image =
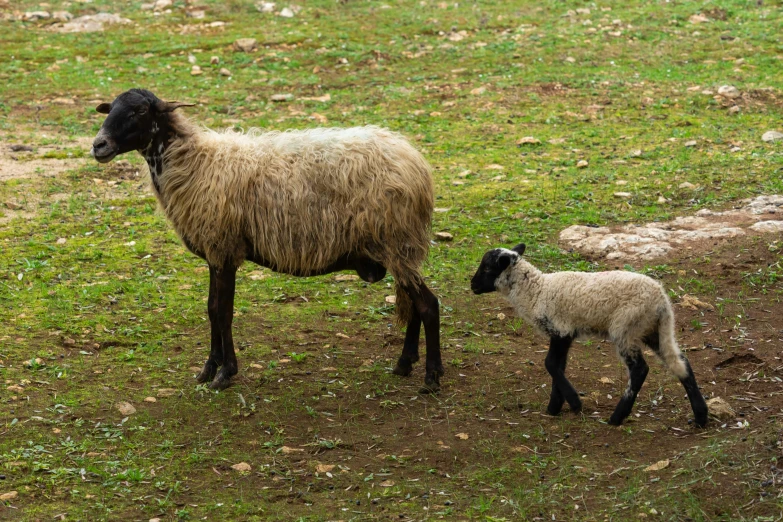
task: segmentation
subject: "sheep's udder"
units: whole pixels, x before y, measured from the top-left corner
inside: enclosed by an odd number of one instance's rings
[[[656,222],[639,225],[634,224],[611,227],[594,227],[575,225],[564,229],[559,236],[560,243],[564,248],[577,251],[590,258],[613,260],[653,260],[687,249],[702,250],[730,238],[771,233],[783,234],[783,195],[768,195],[740,201],[738,206],[733,209],[721,212],[702,209],[692,216],[680,217],[668,222]]]

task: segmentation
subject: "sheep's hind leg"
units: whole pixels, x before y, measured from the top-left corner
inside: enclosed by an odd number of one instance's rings
[[[419,342],[422,320],[417,311],[413,310],[411,318],[407,326],[404,344],[402,352],[392,373],[402,376],[409,376],[412,371],[413,366],[419,359]]]
[[[216,272],[216,280],[217,307],[216,316],[222,343],[222,356],[223,364],[211,383],[210,388],[220,390],[227,388],[230,384],[232,377],[238,372],[238,366],[233,344],[232,332],[233,310],[234,300],[236,267],[227,263],[222,269]]]
[[[410,297],[413,302],[415,311],[421,319],[425,331],[426,347],[425,386],[421,389],[421,393],[434,393],[440,390],[440,378],[444,373],[441,357],[440,346],[440,336],[439,305],[437,297],[431,292],[423,282],[412,285],[404,285],[403,289]],[[412,344],[408,344],[408,340],[413,338],[414,332],[418,340],[418,334],[415,328],[406,335],[406,346],[411,348]]]
[[[211,332],[210,354],[201,371],[196,377],[197,382],[203,383],[212,381],[216,374],[219,366],[223,364],[222,343],[218,322],[217,292],[216,289],[217,280],[215,268],[211,266],[209,267],[210,281],[208,303],[208,315],[210,320]]]
[[[629,380],[627,388],[614,411],[608,422],[611,425],[620,425],[623,421],[630,413],[635,402],[637,396],[648,374],[649,368],[640,351],[636,351],[623,353],[623,358],[629,373]]]
[[[568,354],[573,337],[567,336],[565,337],[553,336],[550,339],[550,346],[549,351],[545,360],[545,367],[553,379],[552,386],[552,391],[550,397],[550,402],[547,408],[547,412],[552,415],[556,415],[560,413],[563,404],[566,400],[573,412],[579,412],[582,408],[582,404],[577,392],[573,386],[564,375]]]

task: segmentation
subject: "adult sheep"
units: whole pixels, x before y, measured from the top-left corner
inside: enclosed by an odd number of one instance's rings
[[[381,281],[388,269],[396,281],[396,309],[399,323],[407,325],[404,347],[393,373],[408,376],[418,358],[418,341],[423,322],[426,341],[425,390],[437,391],[443,371],[440,352],[438,300],[424,283],[420,268],[428,253],[434,194],[430,165],[401,135],[373,126],[342,129],[332,128],[282,132],[217,132],[199,128],[175,109],[193,104],[162,101],[148,90],[132,89],[119,95],[112,103],[98,104],[97,112],[108,115],[94,141],[91,153],[98,162],[107,163],[117,155],[136,150],[144,157],[149,168],[153,190],[163,210],[187,248],[208,262],[210,277],[208,310],[211,326],[211,353],[196,380],[210,383],[212,389],[225,389],[238,370],[232,337],[232,320],[236,270],[246,259],[277,272],[299,276],[312,276],[353,269],[367,282]]]

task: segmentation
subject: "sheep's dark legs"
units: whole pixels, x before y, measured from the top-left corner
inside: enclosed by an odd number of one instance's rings
[[[392,372],[397,375],[408,376],[412,371],[412,365],[419,360],[419,342],[422,320],[417,311],[414,309],[410,320],[407,326],[405,339],[403,349],[396,366]]]
[[[238,372],[238,366],[233,344],[232,331],[236,268],[227,263],[222,269],[216,271],[216,287],[215,285],[217,307],[216,316],[219,332],[222,342],[222,354],[223,364],[211,384],[209,388],[220,390],[224,389],[230,385],[230,379]]]
[[[568,402],[570,407],[573,412],[581,412],[582,404],[577,392],[565,376],[564,372],[566,366],[568,354],[573,337],[566,337],[552,336],[550,339],[550,346],[549,351],[545,360],[545,367],[553,379],[551,396],[547,412],[552,415],[557,415],[560,411],[564,401]]]
[[[223,365],[222,340],[218,323],[218,313],[217,292],[216,288],[217,282],[215,267],[209,266],[210,279],[208,305],[208,315],[210,320],[211,334],[210,355],[203,368],[196,378],[199,383],[212,381],[216,374],[219,366]]]
[[[413,285],[407,285],[403,286],[404,291],[409,295],[413,303],[415,312],[420,318],[425,330],[426,349],[425,386],[421,391],[425,393],[434,393],[440,389],[439,379],[444,373],[441,357],[440,346],[440,338],[439,305],[437,297],[430,291],[424,283],[420,283]],[[417,327],[406,334],[406,342],[403,352],[404,356],[406,348],[413,347],[413,334],[416,333],[416,341],[418,338]],[[407,344],[410,338],[412,344]]]
[[[610,425],[620,425],[623,421],[630,413],[635,402],[637,396],[647,376],[649,369],[640,351],[624,354],[624,360],[629,372],[629,381],[628,386],[608,422]]]

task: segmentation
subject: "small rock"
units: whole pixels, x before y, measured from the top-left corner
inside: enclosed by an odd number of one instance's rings
[[[644,472],[645,471],[649,472],[662,470],[670,465],[670,460],[666,459],[657,462],[645,468]]]
[[[194,55],[190,54],[189,54],[187,59],[190,64],[196,64],[197,60],[197,59]]]
[[[685,141],[684,146],[689,148],[691,147],[695,147],[697,145],[697,141],[695,140],[690,140],[686,142]]]
[[[352,281],[356,281],[360,279],[358,275],[352,274],[340,274],[336,276],[335,277],[335,281],[339,282]]]
[[[668,200],[664,197],[663,196],[659,196],[657,200],[657,203],[662,204],[667,203]]]
[[[244,462],[240,462],[231,466],[231,468],[237,471],[244,472],[248,472],[252,470],[252,468],[248,463]]]
[[[631,157],[641,157],[642,155],[642,150],[640,149],[635,149],[637,150],[632,150],[630,154]]]
[[[16,385],[11,385],[6,388],[9,392],[16,393],[23,393],[24,389],[20,386]]]
[[[294,98],[293,94],[287,93],[285,94],[275,94],[271,96],[270,97],[270,101],[275,102],[289,102],[293,100]]]
[[[610,384],[608,385],[614,384],[614,382],[611,378],[605,377],[601,377],[598,381],[604,384]]]
[[[116,408],[122,415],[127,416],[132,415],[137,412],[134,406],[128,402],[123,401],[116,404]]]
[[[762,136],[762,141],[767,142],[772,142],[780,140],[783,140],[783,133],[776,131],[766,131]]]
[[[153,4],[153,10],[156,11],[162,11],[167,8],[168,8],[173,4],[173,0],[156,0]]]
[[[253,38],[240,38],[235,41],[233,45],[236,51],[247,52],[251,52],[257,48],[257,40]]]
[[[736,105],[734,105],[727,110],[728,114],[738,114],[740,111],[740,107]]]
[[[16,499],[18,496],[18,492],[16,491],[11,491],[6,493],[0,494],[0,501],[7,501]]]
[[[205,17],[205,11],[203,10],[191,10],[186,12],[186,16],[191,18],[198,19],[204,19]]]
[[[439,241],[449,241],[453,240],[453,236],[451,233],[445,232],[437,232],[435,235],[436,240]]]
[[[730,420],[734,418],[736,414],[732,407],[723,399],[719,397],[715,397],[706,401],[709,414],[721,420]]]
[[[588,161],[584,160],[579,160],[576,165],[577,168],[584,168],[588,167],[589,164]]]
[[[270,13],[274,11],[276,4],[273,2],[261,2],[257,4],[256,3],[256,7],[260,12],[265,13]]]
[[[619,180],[615,181],[615,184],[619,186],[623,186],[628,184],[628,181],[626,180]]]
[[[144,402],[153,403],[157,402],[157,400],[155,397],[149,396],[144,399]]]
[[[724,85],[719,87],[717,93],[719,95],[729,99],[734,99],[740,97],[741,95],[740,91],[736,87],[729,85]]]
[[[22,21],[35,21],[39,20],[48,19],[51,17],[50,13],[46,11],[34,11],[30,12],[25,12],[22,17]]]
[[[475,88],[470,91],[470,94],[473,95],[480,95],[485,93],[487,89],[485,89],[487,88],[482,86],[482,87]]]
[[[710,304],[702,301],[690,295],[684,294],[680,302],[680,306],[692,310],[705,310],[714,311],[714,307]]]
[[[57,11],[52,13],[52,19],[58,22],[64,23],[69,21],[73,19],[73,15],[66,11]]]
[[[695,189],[696,187],[695,185],[689,182],[684,182],[679,185],[679,188],[684,189]]]
[[[335,465],[323,464],[320,463],[316,465],[316,471],[320,473],[325,473],[330,472],[336,467]]]
[[[279,16],[287,18],[293,18],[295,14],[290,8],[286,7],[287,8],[284,8],[280,11]]]
[[[632,194],[628,192],[615,192],[614,195],[616,197],[624,198],[628,198],[632,197]]]
[[[534,137],[529,136],[525,137],[524,137],[517,141],[516,145],[533,144],[540,144],[541,142],[540,140]]]
[[[689,18],[689,22],[693,24],[697,24],[709,22],[710,20],[708,17],[700,13],[699,14],[695,14],[690,17]]]
[[[10,201],[7,201],[4,203],[7,208],[11,210],[20,210],[24,208],[23,205]]]
[[[336,337],[343,339],[349,339],[351,338],[347,335],[341,332],[335,333]]]
[[[190,74],[193,76],[201,75],[202,73],[202,71],[200,67],[196,65],[193,65]]]
[[[220,68],[219,73],[220,75],[228,77],[229,76],[231,76],[231,72],[226,68]]]
[[[458,433],[454,436],[457,438],[461,440],[465,440],[469,439],[469,435],[466,433]]]
[[[385,297],[385,302],[388,304],[395,304],[396,302],[396,296],[392,295],[390,295]]]
[[[506,315],[502,312],[497,314],[497,318],[499,321],[503,321],[506,319]]]
[[[159,388],[156,392],[157,397],[167,397],[175,395],[178,391],[174,389],[163,388]]]
[[[288,455],[286,454],[300,453],[304,452],[304,449],[300,448],[295,448],[286,446],[282,446],[280,449],[282,453]]]
[[[210,64],[213,65],[218,65],[220,62],[220,58],[217,56],[212,56],[210,59]]]
[[[391,480],[387,480],[382,482],[378,485],[385,488],[392,487],[395,485],[395,482]]]

